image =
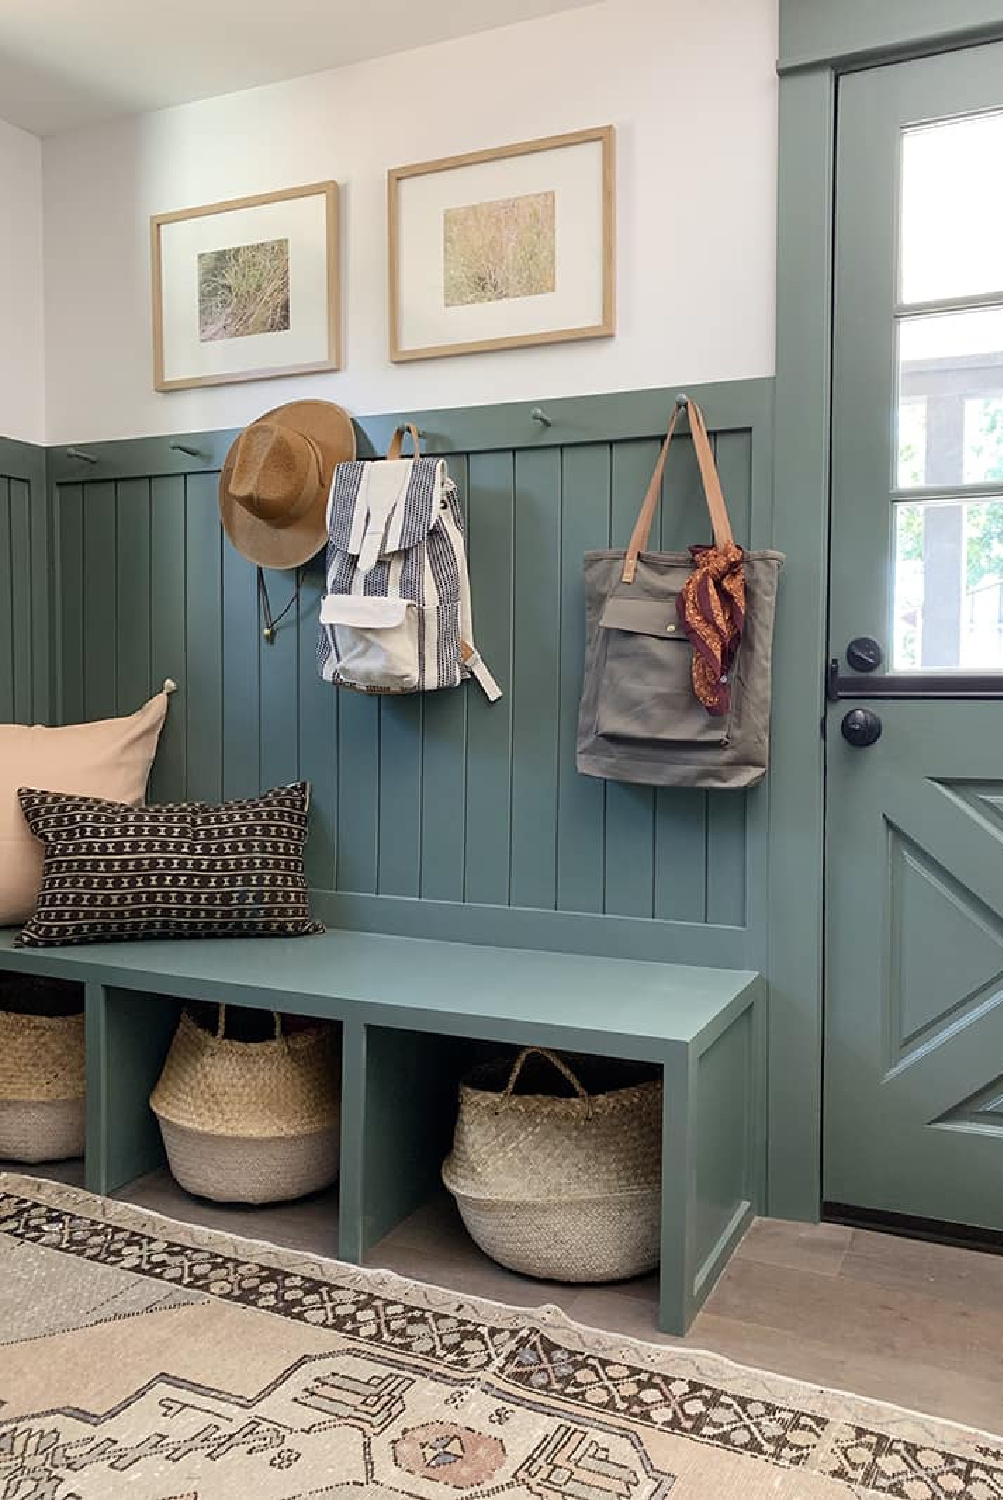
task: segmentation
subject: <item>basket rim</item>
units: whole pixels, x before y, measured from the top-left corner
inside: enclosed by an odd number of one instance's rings
[[[174,1128],[184,1130],[189,1134],[209,1142],[216,1140],[241,1140],[257,1142],[277,1142],[306,1141],[341,1130],[340,1114],[336,1113],[330,1122],[315,1129],[284,1134],[265,1132],[254,1134],[247,1131],[229,1132],[200,1128],[172,1117],[151,1103],[150,1107],[157,1120]]]

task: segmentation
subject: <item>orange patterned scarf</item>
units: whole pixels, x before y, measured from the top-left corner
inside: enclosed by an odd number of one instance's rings
[[[724,716],[731,706],[727,676],[740,642],[745,620],[745,588],[742,547],[732,542],[724,546],[692,546],[690,551],[694,561],[694,569],[677,599],[677,615],[693,647],[692,680],[696,696],[712,716]]]

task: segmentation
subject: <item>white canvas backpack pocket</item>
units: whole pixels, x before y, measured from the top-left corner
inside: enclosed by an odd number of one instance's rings
[[[367,692],[412,692],[418,690],[420,683],[419,645],[422,613],[414,602],[399,598],[327,594],[323,600],[320,613],[321,626],[326,632],[333,659],[335,679],[342,685]]]

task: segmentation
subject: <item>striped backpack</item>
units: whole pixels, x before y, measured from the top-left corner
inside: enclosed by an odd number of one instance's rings
[[[396,430],[385,461],[341,463],[335,470],[327,511],[326,592],[321,604],[318,661],[321,678],[334,685],[372,694],[402,694],[454,687],[473,675],[493,703],[502,694],[474,645],[470,590],[460,505],[443,459],[420,456],[417,430],[409,426],[416,456],[401,458],[404,429]]]

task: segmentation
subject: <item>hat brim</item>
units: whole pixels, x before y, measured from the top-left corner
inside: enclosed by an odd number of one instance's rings
[[[326,508],[335,466],[356,458],[355,430],[350,417],[340,406],[321,400],[300,400],[274,408],[257,420],[278,421],[313,440],[321,452],[321,473],[316,492],[298,518],[287,526],[281,527],[253,515],[230,492],[230,482],[235,460],[236,440],[231,446],[220,474],[219,497],[220,518],[228,539],[240,553],[258,566],[274,569],[290,569],[303,565],[323,547],[327,538]]]

